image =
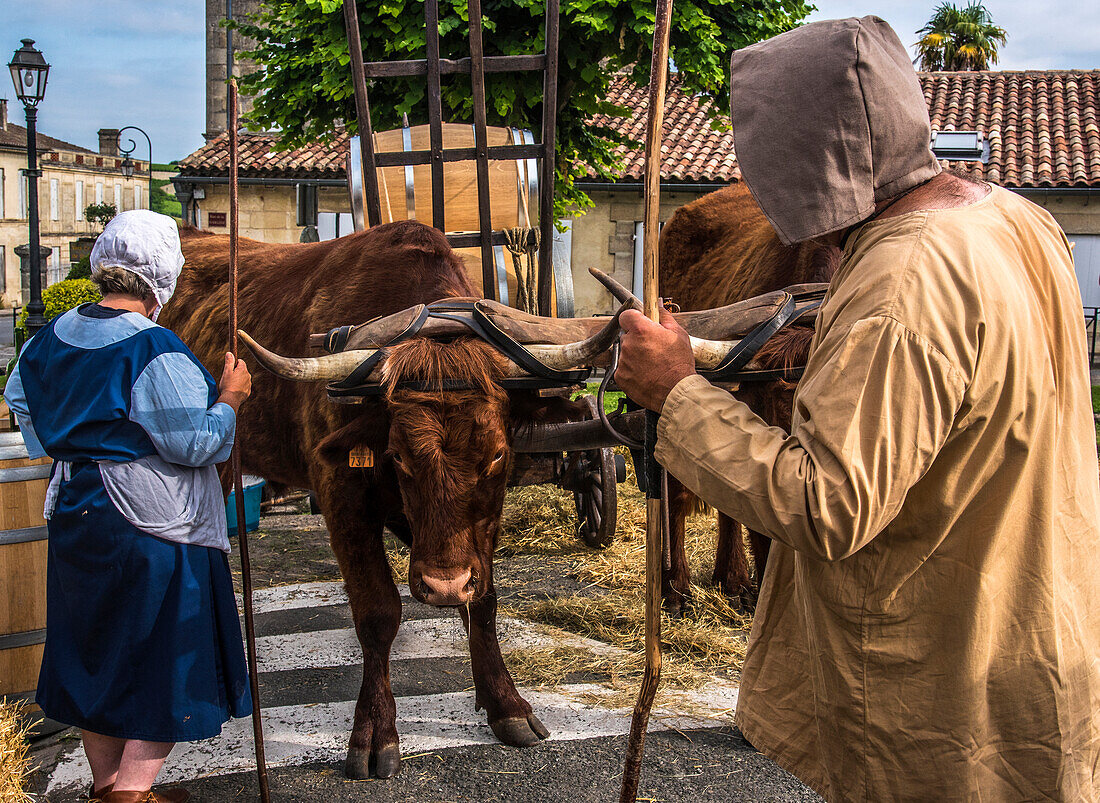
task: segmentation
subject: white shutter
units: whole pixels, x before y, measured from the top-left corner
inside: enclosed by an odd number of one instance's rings
[[[122,186],[120,182],[116,182],[114,186],[114,205],[117,212],[123,211],[122,204]]]
[[[1100,307],[1100,235],[1092,234],[1066,234],[1073,245],[1073,257],[1075,269],[1082,298],[1083,307]]]
[[[133,209],[140,209],[144,208],[142,202],[142,185],[135,183],[133,190]]]
[[[4,168],[0,168],[0,219],[5,218],[5,192],[6,190]],[[2,263],[0,263],[0,270],[2,270]]]
[[[75,182],[75,217],[78,224],[84,220],[84,182],[79,180]]]
[[[60,219],[60,207],[59,203],[60,197],[59,179],[55,178],[50,178],[50,219],[56,221]]]
[[[102,181],[97,181],[95,187],[95,202],[97,205],[104,203],[104,185]]]

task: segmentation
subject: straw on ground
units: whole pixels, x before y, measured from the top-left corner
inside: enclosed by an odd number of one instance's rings
[[[32,723],[26,715],[26,704],[21,702],[11,702],[0,697],[0,803],[22,803],[33,800],[26,792],[26,784],[30,769],[30,759],[28,752],[27,732]]]

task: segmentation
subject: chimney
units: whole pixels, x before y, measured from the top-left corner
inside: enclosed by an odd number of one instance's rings
[[[0,131],[6,131],[7,125],[7,98],[0,98]]]
[[[105,129],[98,130],[99,144],[99,154],[105,156],[119,156],[118,141],[119,129]]]

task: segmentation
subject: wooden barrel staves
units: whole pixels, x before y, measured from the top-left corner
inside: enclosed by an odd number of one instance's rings
[[[47,535],[43,509],[52,463],[49,458],[29,459],[20,433],[0,433],[0,697],[33,700],[44,648],[46,620],[46,587]],[[42,714],[35,708],[29,712],[33,718],[40,719]]]

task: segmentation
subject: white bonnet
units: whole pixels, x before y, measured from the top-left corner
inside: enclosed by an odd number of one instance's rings
[[[90,258],[92,275],[107,267],[120,267],[137,275],[152,289],[159,306],[163,306],[173,294],[184,262],[177,225],[171,217],[147,210],[132,210],[117,214],[107,225],[94,244]]]

